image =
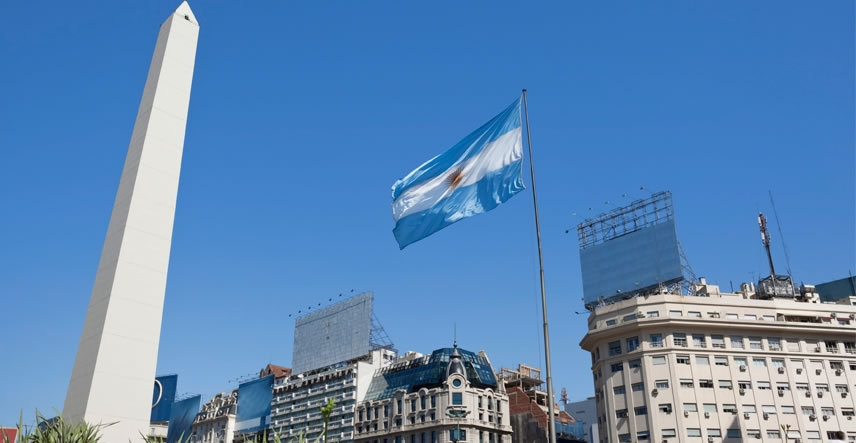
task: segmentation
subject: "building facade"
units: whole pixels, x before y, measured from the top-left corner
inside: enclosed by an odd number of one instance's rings
[[[232,443],[235,429],[235,424],[237,409],[237,390],[230,393],[217,393],[212,399],[202,406],[201,410],[196,416],[192,425],[192,433],[191,441],[194,443]]]
[[[512,443],[549,443],[549,418],[548,397],[544,382],[541,378],[541,369],[520,363],[516,369],[503,368],[497,374],[499,383],[503,385],[509,401],[510,422],[512,427]],[[556,441],[560,443],[577,443],[582,441],[583,433],[583,424],[577,421],[566,412],[559,409],[556,404],[554,419],[556,435]]]
[[[584,400],[576,402],[569,402],[564,406],[564,410],[574,418],[578,422],[583,422],[583,434],[582,438],[588,443],[598,443],[600,440],[598,432],[597,419],[597,405],[595,397],[589,397]]]
[[[824,442],[832,432],[844,431],[849,440],[856,440],[856,421],[854,417],[856,381],[856,308],[846,305],[821,303],[812,286],[804,286],[798,297],[761,299],[750,284],[743,284],[738,293],[723,293],[703,280],[695,288],[697,297],[663,294],[642,296],[594,308],[588,322],[589,329],[580,346],[591,353],[600,443],[633,441],[684,442],[703,441]]]
[[[284,439],[296,438],[302,433],[309,439],[314,439],[322,434],[323,428],[321,409],[331,398],[334,402],[335,406],[328,423],[328,439],[343,442],[354,441],[354,427],[355,405],[364,398],[375,371],[388,364],[396,358],[395,350],[382,348],[371,351],[363,357],[275,380],[271,411],[271,431]]]
[[[437,350],[426,356],[416,353],[409,353],[386,367],[379,369],[374,375],[364,401],[357,403],[355,424],[355,441],[359,443],[436,443],[459,442],[488,443],[511,443],[511,426],[509,420],[508,400],[502,385],[498,383],[486,355],[482,352],[476,354],[456,347]]]

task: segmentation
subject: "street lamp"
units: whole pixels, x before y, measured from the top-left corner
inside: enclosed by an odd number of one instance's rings
[[[460,420],[465,419],[469,415],[470,411],[465,410],[461,409],[448,408],[445,412],[446,416],[456,421],[456,428],[452,433],[451,438],[454,443],[457,443],[458,441],[467,440],[461,438]]]

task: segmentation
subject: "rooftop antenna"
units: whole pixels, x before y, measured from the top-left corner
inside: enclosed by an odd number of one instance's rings
[[[770,270],[770,274],[773,281],[775,281],[775,273],[770,247],[770,239],[769,232],[767,228],[767,220],[763,213],[759,211],[758,221],[760,229],[762,242],[765,248],[769,264]]]
[[[784,237],[781,225],[775,204],[773,198],[772,191],[768,190],[770,201],[774,212],[774,216],[776,220],[777,226],[780,236],[782,243],[784,255],[786,262],[787,269],[788,275],[792,278],[792,274],[790,264],[788,251]]]
[[[566,408],[569,402],[568,395],[566,388],[563,387],[561,391],[561,401]]]
[[[453,322],[453,343],[455,347],[457,343],[456,336],[456,322]]]

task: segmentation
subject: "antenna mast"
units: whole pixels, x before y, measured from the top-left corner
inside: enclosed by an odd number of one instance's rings
[[[764,246],[766,251],[770,269],[770,273],[773,283],[775,280],[775,273],[770,247],[770,239],[769,232],[767,228],[767,220],[763,213],[759,211],[758,221],[760,229],[762,242]]]
[[[788,275],[792,278],[792,274],[791,270],[789,257],[788,250],[783,234],[782,228],[774,201],[772,192],[769,189],[768,192],[778,229],[782,243],[784,255],[785,257]]]

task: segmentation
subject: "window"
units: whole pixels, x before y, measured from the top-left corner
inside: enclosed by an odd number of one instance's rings
[[[670,310],[669,312],[669,316],[674,317],[681,317],[682,315],[682,311],[678,310]]]
[[[749,381],[738,381],[738,388],[741,389],[751,389],[751,382]]]
[[[396,410],[399,414],[403,413],[402,402],[402,400],[401,399],[397,399],[396,402]]]
[[[828,385],[824,383],[825,384],[818,383],[817,385],[816,383],[815,389],[820,392],[823,392],[828,393],[829,391]]]
[[[719,312],[707,312],[709,318],[721,318],[721,316]]]
[[[845,393],[849,392],[848,387],[847,385],[840,384],[836,384],[838,385],[835,385],[836,392],[841,393]]]
[[[781,340],[780,338],[776,338],[768,337],[767,341],[768,347],[770,351],[780,351],[782,350],[781,345]]]
[[[700,379],[699,382],[699,387],[702,388],[711,388],[712,390],[713,386],[714,388],[712,380],[706,379]]]
[[[687,428],[687,436],[690,437],[702,437],[700,428]]]
[[[806,437],[810,440],[814,440],[812,439],[818,440],[820,439],[820,435],[819,431],[807,431]]]
[[[431,408],[435,408],[436,406],[436,395],[431,395]]]
[[[719,388],[727,389],[731,389],[733,388],[732,381],[730,380],[719,380],[718,383],[719,384]]]
[[[493,409],[493,398],[489,396],[488,396],[487,400],[487,404],[488,408],[489,411]]]
[[[845,352],[849,354],[856,354],[856,341],[852,341],[854,342],[843,342],[844,344]]]
[[[726,313],[726,319],[732,320],[736,320],[739,318],[738,314],[734,313]]]
[[[701,365],[709,365],[709,358],[706,356],[696,356],[696,364]]]
[[[813,407],[809,406],[802,406],[801,409],[802,414],[805,415],[814,415],[815,413],[815,411]]]
[[[809,385],[806,383],[796,383],[795,386],[796,390],[799,391],[810,391]]]
[[[427,398],[424,396],[420,396],[420,408],[422,409],[426,409],[427,407]]]
[[[834,353],[838,353],[838,346],[836,341],[824,341],[825,348],[827,352]]]
[[[791,415],[795,414],[795,410],[794,406],[781,406],[781,413],[787,415]]]
[[[630,315],[626,315],[623,317],[623,321],[626,322],[634,320],[637,318],[636,314],[628,314]]]
[[[782,392],[791,390],[790,389],[789,384],[786,382],[777,382],[776,385],[777,391],[782,391]]]
[[[761,437],[761,431],[756,429],[747,429],[746,434],[747,432],[747,436],[751,439],[760,439]]]
[[[844,367],[841,361],[830,361],[829,363],[830,369],[835,370],[842,370],[845,368]]]
[[[631,437],[629,433],[622,433],[624,434],[619,434],[618,437],[619,442],[632,442]]]
[[[680,386],[686,388],[692,388],[694,387],[694,383],[692,379],[680,379]]]
[[[835,415],[834,410],[834,408],[823,407],[822,406],[821,411],[822,416],[833,416]]]
[[[714,429],[708,428],[707,431],[707,436],[711,438],[721,438],[721,430],[719,429]]]
[[[668,404],[659,404],[658,410],[663,413],[667,413],[667,414],[672,412],[672,406],[669,402]],[[851,412],[852,414],[852,409]]]
[[[650,312],[646,312],[646,316],[650,318],[658,318],[659,316],[659,311],[648,311]]]
[[[716,413],[717,411],[717,405],[715,404],[703,404],[703,411],[705,412],[712,413]]]
[[[636,416],[647,415],[647,407],[643,406],[641,407],[636,407],[634,410],[634,412]]]
[[[683,407],[684,412],[697,412],[697,405],[694,403],[685,403],[684,402]]]
[[[638,432],[637,433],[637,441],[645,441],[649,440],[649,432],[647,431],[640,431]]]
[[[457,392],[459,393],[452,393],[452,404],[455,405],[461,405],[463,404],[462,397],[462,393]]]
[[[674,429],[663,429],[662,432],[662,436],[664,439],[667,438],[675,438],[676,436],[676,430]]]
[[[763,315],[761,319],[764,321],[775,321],[775,316],[771,315]]]
[[[611,370],[613,373],[623,371],[623,363],[619,362],[620,363],[615,363],[611,365]]]
[[[697,318],[701,318],[701,312],[695,311],[688,311],[687,316],[690,317]]]
[[[741,438],[741,433],[740,429],[727,429],[726,436],[726,438],[734,438],[738,439]]]
[[[389,405],[387,404],[385,404],[383,408],[384,412],[384,417],[389,417]]]
[[[724,349],[725,347],[725,343],[724,336],[720,335],[712,335],[711,338],[711,343],[713,348],[719,348]]]
[[[630,360],[628,363],[629,368],[631,369],[640,368],[641,366],[641,359],[637,359],[633,360]]]
[[[626,390],[624,385],[620,385],[622,386],[617,386],[613,387],[614,396],[615,395],[620,395],[625,394]]]
[[[722,408],[722,412],[725,413],[737,414],[737,406],[734,404],[723,404]]]
[[[631,385],[631,387],[632,391],[637,392],[645,391],[644,390],[644,383],[635,383]]]
[[[761,381],[757,382],[757,389],[762,390],[771,390],[771,386],[770,382],[764,381]]]
[[[669,387],[669,381],[667,380],[656,380],[655,383],[655,387],[658,389],[668,389]]]
[[[757,316],[754,314],[744,314],[744,320],[757,320]]]
[[[674,346],[679,347],[687,347],[687,343],[686,334],[682,333],[674,333],[673,336],[673,342]]]
[[[753,364],[753,366],[758,367],[765,367],[767,366],[766,359],[762,357],[754,357],[752,358]]]
[[[608,354],[611,356],[620,355],[621,353],[621,346],[620,341],[613,341],[615,342],[610,342],[608,345]]]
[[[731,336],[730,339],[731,348],[738,349],[744,349],[744,344],[743,337],[741,336]]]
[[[776,414],[777,411],[775,406],[773,405],[763,405],[762,408],[762,412],[766,414]]]
[[[637,337],[626,338],[626,349],[628,353],[631,352],[635,351],[639,346],[639,338]]]
[[[617,320],[615,319],[608,319],[610,320],[606,320],[606,326],[614,326],[617,322]]]
[[[700,334],[692,334],[693,345],[694,347],[705,348],[706,346],[706,340],[704,335]]]
[[[417,400],[416,398],[412,398],[410,402],[410,410],[412,411],[416,411],[417,409]]]
[[[739,367],[742,366],[744,367],[747,366],[747,359],[744,357],[734,357],[733,360],[734,360],[734,364]]]
[[[841,415],[845,417],[854,417],[854,409],[852,408],[841,408]]]
[[[616,410],[616,418],[625,418],[628,416],[627,409],[620,409]]]
[[[358,421],[363,421],[364,412],[363,410],[359,410],[358,417]]]
[[[662,334],[651,334],[649,343],[651,348],[659,348],[663,347],[663,338]]]
[[[728,366],[728,358],[724,356],[715,356],[714,358],[714,362],[716,366]]]
[[[757,412],[756,409],[755,405],[743,405],[743,412],[746,413],[753,414]]]
[[[653,356],[652,359],[652,364],[655,365],[662,365],[666,363],[666,357],[664,356]]]
[[[395,426],[400,427],[402,426],[402,420],[401,418],[397,418],[395,421]]]
[[[464,429],[450,429],[449,433],[450,439],[450,440],[455,441],[466,441],[466,430]]]
[[[783,359],[771,359],[771,366],[774,368],[783,368],[785,367],[785,363]]]
[[[749,349],[756,350],[761,350],[763,349],[762,342],[760,337],[749,337]]]
[[[766,435],[768,439],[780,440],[781,439],[781,435],[779,431],[777,430],[766,430]]]
[[[677,357],[676,355],[676,360],[677,364],[681,364],[688,365],[690,364],[690,357],[687,355],[678,355]]]

